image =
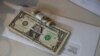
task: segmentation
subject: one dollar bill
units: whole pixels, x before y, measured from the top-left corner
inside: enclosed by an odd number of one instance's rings
[[[34,15],[30,15],[29,13],[22,11],[20,11],[18,15],[10,22],[8,26],[11,31],[13,31],[13,32],[23,36],[27,38],[28,39],[32,40],[33,42],[37,43],[42,46],[48,49],[57,54],[60,52],[64,45],[64,44],[68,38],[70,34],[70,32],[62,29],[58,27],[54,26],[48,26],[44,24],[39,20],[37,18],[36,19]]]

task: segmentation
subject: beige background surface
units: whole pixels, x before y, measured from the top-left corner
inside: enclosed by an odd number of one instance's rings
[[[76,20],[87,23],[98,26],[100,26],[100,16],[98,16],[85,9],[80,7],[75,4],[74,4],[68,0],[39,0],[38,6],[40,10],[45,11],[58,15],[70,18],[71,19]]]

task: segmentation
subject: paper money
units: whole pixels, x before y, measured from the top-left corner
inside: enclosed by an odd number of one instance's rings
[[[11,31],[13,31],[13,32],[23,36],[25,36],[25,38],[29,39],[36,43],[37,43],[46,48],[57,54],[60,52],[64,45],[64,44],[68,38],[70,34],[70,32],[62,29],[56,26],[48,26],[46,25],[35,17],[34,15],[30,15],[29,13],[23,11],[19,11],[21,12],[10,22],[8,26]]]

